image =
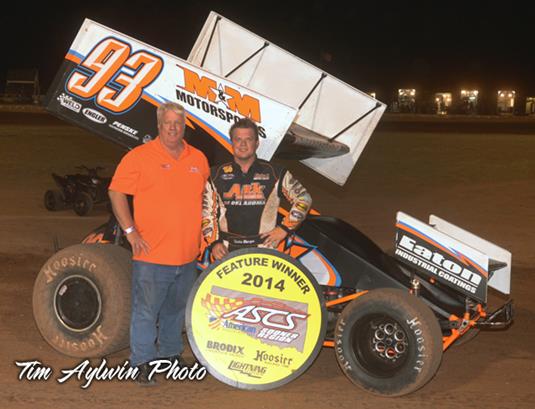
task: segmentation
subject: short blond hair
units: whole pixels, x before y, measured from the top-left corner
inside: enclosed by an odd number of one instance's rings
[[[183,121],[185,121],[185,110],[183,106],[177,103],[173,102],[167,102],[158,106],[157,111],[157,123],[159,127],[162,123],[163,118],[164,114],[168,111],[171,111],[179,115],[183,118]]]

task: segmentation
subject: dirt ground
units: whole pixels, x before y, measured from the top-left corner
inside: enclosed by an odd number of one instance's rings
[[[395,214],[399,209],[424,221],[433,213],[511,251],[513,255],[512,295],[516,309],[515,323],[507,331],[481,332],[471,343],[448,350],[434,379],[419,391],[405,397],[390,399],[373,396],[352,385],[339,369],[332,350],[325,348],[309,370],[298,379],[278,389],[266,392],[241,391],[225,385],[209,376],[203,382],[166,382],[155,388],[141,388],[129,382],[97,382],[86,390],[79,388],[82,382],[75,379],[61,385],[57,383],[62,369],[74,367],[81,361],[59,354],[42,339],[33,321],[31,300],[33,282],[43,263],[53,252],[54,236],[62,247],[76,243],[89,231],[106,220],[105,208],[97,206],[89,216],[81,218],[69,210],[51,213],[44,208],[42,198],[46,189],[54,187],[50,172],[73,173],[75,165],[104,166],[110,175],[123,152],[109,143],[42,113],[0,112],[0,339],[0,408],[166,407],[239,408],[375,408],[379,407],[398,408],[531,408],[535,407],[535,296],[535,250],[535,121],[509,119],[501,121],[480,119],[443,123],[428,120],[385,118],[371,139],[346,186],[341,189],[299,164],[285,162],[311,191],[317,209],[326,214],[337,216],[355,225],[385,249],[393,246]],[[49,381],[17,380],[19,371],[14,362],[35,359],[54,369]],[[109,357],[110,363],[121,363],[129,356],[127,349]]]

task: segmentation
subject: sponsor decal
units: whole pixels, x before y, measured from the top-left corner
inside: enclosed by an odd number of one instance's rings
[[[191,166],[189,170],[190,173],[199,173],[199,171],[198,167],[194,166]]]
[[[191,94],[221,106],[230,111],[251,119],[256,122],[261,122],[260,105],[258,99],[248,95],[243,95],[237,90],[228,85],[218,84],[215,79],[205,76],[200,76],[196,72],[184,67],[177,65],[178,70],[182,72],[183,85],[177,85],[177,88],[181,89]]]
[[[254,359],[255,361],[271,363],[278,365],[287,366],[291,365],[293,358],[287,356],[282,353],[278,354],[273,354],[265,350],[256,350],[256,355]]]
[[[113,121],[113,122],[109,124],[109,127],[130,137],[136,140],[139,140],[138,134],[138,130],[137,130],[126,125],[118,121]]]
[[[306,212],[308,211],[309,205],[307,203],[301,202],[297,202],[295,206],[299,211]]]
[[[60,104],[60,105],[77,113],[81,112],[82,105],[78,102],[74,100],[74,98],[64,93],[61,93],[57,98],[57,99]]]
[[[269,180],[270,178],[269,174],[267,174],[257,173],[253,175],[253,180]]]
[[[232,360],[227,368],[232,371],[236,371],[248,377],[260,379],[266,374],[267,367],[259,365],[255,365],[248,363]]]
[[[104,115],[97,111],[93,109],[89,108],[84,108],[82,112],[85,117],[92,121],[100,124],[104,124],[107,122],[107,118]]]
[[[210,236],[213,232],[213,230],[210,226],[209,228],[206,228],[202,230],[202,233],[204,237]]]
[[[244,184],[234,183],[228,191],[223,193],[223,199],[232,202],[229,204],[236,204],[249,201],[259,201],[258,205],[259,204],[263,204],[265,201],[265,196],[263,192],[265,186],[256,182],[249,184]],[[248,203],[242,203],[245,204],[250,204]]]
[[[207,295],[203,301],[211,316],[210,320],[213,329],[218,325],[243,332],[257,339],[261,339],[264,343],[284,347],[291,346],[302,352],[303,346],[303,338],[299,336],[306,330],[308,316],[306,304],[301,304],[293,302],[283,302],[266,298],[260,299],[254,295],[243,293],[238,296],[218,287],[214,287],[211,293]],[[229,300],[228,305],[230,310],[220,315],[213,314],[212,306],[214,302],[218,305],[218,299]],[[274,284],[279,288],[284,288],[284,279]]]
[[[232,165],[228,165],[223,167],[223,172],[226,173],[230,173],[234,170],[233,169]]]
[[[223,174],[219,177],[221,177],[221,179],[226,180],[231,180],[235,178],[235,175],[233,174]]]
[[[214,350],[221,352],[237,355],[244,355],[244,346],[240,346],[232,344],[216,341],[208,340],[206,346],[207,349]]]
[[[447,252],[432,244],[400,228],[398,230],[395,254],[396,257],[417,267],[420,271],[428,273],[440,281],[453,286],[468,295],[476,296],[485,298],[485,272],[473,262],[465,256],[461,254],[457,257],[453,256]]]
[[[172,166],[170,165],[172,164],[164,163],[166,164],[161,164],[161,168],[166,170],[170,170]]]
[[[196,283],[190,295],[186,315],[189,341],[197,357],[213,376],[230,385],[247,389],[270,389],[286,383],[297,377],[310,365],[321,348],[325,331],[324,308],[316,281],[306,268],[288,256],[274,250],[253,248],[233,252],[225,259],[207,268]]]
[[[290,220],[293,221],[299,221],[303,219],[305,215],[299,211],[293,210],[290,213]]]
[[[176,64],[178,82],[176,90],[176,97],[177,101],[203,111],[215,118],[232,123],[243,117],[249,118],[257,123],[261,123],[261,111],[259,99],[246,94],[241,94],[240,91],[231,86],[220,83],[215,79],[196,72],[186,67]],[[259,137],[266,138],[265,129],[261,126],[259,126]]]

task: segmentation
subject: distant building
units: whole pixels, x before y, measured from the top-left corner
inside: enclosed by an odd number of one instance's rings
[[[506,115],[514,113],[514,109],[516,92],[513,90],[499,90],[497,93],[497,113],[500,115]]]
[[[526,100],[526,106],[525,113],[528,115],[535,115],[535,97],[527,97]]]
[[[460,96],[459,109],[461,113],[468,114],[478,114],[479,90],[470,90],[462,89]]]
[[[440,115],[444,115],[447,114],[451,107],[452,103],[452,94],[448,92],[438,92],[440,93],[435,93],[434,103],[435,103],[436,114]]]
[[[399,112],[407,112],[414,113],[416,109],[416,89],[398,89],[398,108]]]
[[[19,70],[9,70],[7,74],[4,97],[3,99],[7,102],[30,103],[38,103],[40,91],[38,69],[21,69]]]

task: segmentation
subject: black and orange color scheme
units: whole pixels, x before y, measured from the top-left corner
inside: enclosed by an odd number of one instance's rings
[[[243,173],[239,165],[234,162],[230,162],[213,168],[207,184],[203,200],[203,234],[208,246],[223,241],[230,250],[245,247],[258,246],[263,244],[260,235],[270,231],[278,225],[293,233],[305,218],[311,206],[311,200],[310,196],[303,186],[285,169],[266,161],[256,159],[251,166],[247,173]],[[279,220],[279,209],[282,198],[286,198],[291,205],[291,209]]]
[[[157,108],[162,102],[146,90],[162,75],[164,63],[161,57],[148,50],[133,50],[126,40],[110,36],[99,41],[86,56],[81,56],[71,49],[66,55],[45,99],[45,107],[50,113],[113,142],[128,150],[155,138],[158,133],[155,114]],[[231,146],[228,140],[202,119],[187,112],[185,138],[188,143],[204,152],[211,164],[227,161],[231,158]],[[235,89],[228,87],[224,90],[226,107],[224,115],[230,126],[242,114],[254,120],[261,120],[259,101],[249,95],[242,95]],[[185,75],[185,88],[198,92],[205,93],[207,98],[212,98],[212,89],[207,87],[207,78],[195,78],[191,75]],[[191,72],[185,68],[176,66],[176,70]],[[260,125],[260,131],[265,132]]]
[[[335,217],[323,216],[312,210],[298,183],[288,174],[266,162],[258,162],[246,176],[231,163],[230,142],[226,136],[214,130],[210,124],[188,113],[186,140],[193,146],[203,151],[212,165],[227,163],[216,168],[203,205],[205,211],[202,229],[205,240],[198,265],[201,270],[213,263],[206,246],[219,240],[231,240],[238,244],[252,247],[258,245],[258,235],[278,225],[284,226],[291,233],[276,249],[285,256],[299,261],[311,274],[320,286],[328,316],[323,346],[334,347],[341,367],[346,373],[358,366],[347,361],[357,356],[352,349],[356,346],[347,341],[345,356],[340,345],[359,331],[359,327],[367,326],[369,331],[361,333],[361,347],[366,363],[386,364],[371,386],[380,394],[393,395],[377,386],[404,371],[420,372],[419,360],[409,361],[418,354],[422,316],[427,315],[427,347],[438,348],[440,353],[479,329],[504,328],[513,321],[513,308],[510,300],[494,311],[490,311],[483,291],[492,272],[471,264],[470,260],[430,243],[444,253],[442,260],[458,258],[470,286],[459,287],[437,276],[431,276],[385,252],[357,228]],[[158,57],[145,50],[133,50],[127,42],[109,36],[97,43],[87,55],[68,53],[47,97],[47,110],[67,121],[83,127],[128,149],[147,141],[156,135],[155,108],[161,102],[143,89],[165,71]],[[187,68],[176,66],[173,72],[185,79],[181,87],[174,83],[178,102],[194,94],[211,103],[208,109],[215,109],[213,115],[231,124],[240,115],[259,122],[263,116],[252,97],[235,93],[231,87],[223,87],[206,77],[190,72]],[[113,216],[109,222],[87,236],[83,243],[98,243],[128,247]],[[383,308],[382,314],[371,308],[368,315],[359,317],[352,329],[344,333],[344,324],[362,311],[355,307],[370,304],[369,299],[374,299],[375,306]],[[388,333],[394,334],[389,340],[401,341],[394,352],[382,342]],[[395,298],[405,303],[406,316],[397,315],[399,304],[384,307]],[[243,236],[233,237],[227,234],[236,224],[243,227]],[[278,207],[280,198],[292,199],[290,211]],[[412,392],[410,377],[399,376],[407,380],[408,388],[394,392],[398,395]],[[211,308],[218,309],[226,304],[213,302]],[[266,202],[271,201],[270,212],[264,214]],[[232,295],[224,292],[215,295],[230,299]],[[421,386],[433,376],[434,372],[427,375]],[[373,365],[369,365],[366,376],[373,372]],[[244,370],[243,366],[234,365],[233,370]],[[416,243],[419,232],[412,232]],[[410,347],[414,353],[403,355]],[[366,350],[372,344],[375,350]]]

